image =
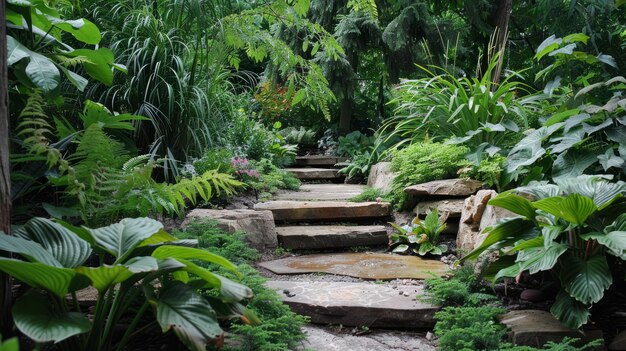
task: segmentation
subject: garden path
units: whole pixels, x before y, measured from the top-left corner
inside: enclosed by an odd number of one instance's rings
[[[434,274],[442,275],[448,267],[439,261],[410,256],[391,255],[387,252],[388,236],[392,228],[386,224],[392,213],[391,204],[380,201],[356,203],[347,200],[363,192],[364,185],[339,184],[343,179],[333,166],[342,160],[337,158],[305,157],[297,160],[297,168],[288,169],[305,183],[298,192],[281,192],[273,200],[255,205],[255,209],[272,211],[277,227],[279,244],[294,255],[276,260],[260,263],[261,271],[271,279],[267,285],[277,290],[284,301],[296,312],[310,317],[312,323],[356,328],[357,334],[372,334],[359,336],[313,325],[307,327],[309,338],[304,346],[310,349],[321,350],[341,349],[350,350],[434,350],[434,346],[424,338],[426,331],[434,326],[434,314],[437,308],[419,299],[423,292],[422,279]],[[407,329],[422,332],[417,334],[407,333]],[[415,341],[411,344],[402,342],[411,339]],[[389,329],[404,329],[402,333]]]

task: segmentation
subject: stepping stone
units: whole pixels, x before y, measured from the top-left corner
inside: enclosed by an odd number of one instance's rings
[[[584,342],[588,342],[597,339],[602,339],[603,335],[601,330],[594,330],[582,332],[578,330],[571,329],[564,327],[550,312],[539,310],[519,310],[509,312],[500,317],[500,322],[510,329],[509,338],[512,343],[523,346],[541,347],[549,341],[560,342],[565,337],[579,338]]]
[[[289,305],[294,312],[311,317],[312,323],[326,324],[391,328],[429,328],[435,325],[434,314],[438,307],[419,301],[416,296],[424,294],[422,286],[399,286],[395,288],[386,285],[366,283],[326,282],[309,282],[269,281],[265,284],[270,288],[277,290],[285,303]]]
[[[469,179],[448,179],[446,180],[439,180],[411,186],[404,189],[405,193],[412,196],[467,196],[475,194],[482,186],[482,182]]]
[[[388,245],[388,239],[386,226],[288,226],[276,228],[279,241],[283,247],[290,249],[327,249],[343,247],[379,245]]]
[[[377,253],[332,253],[330,254],[320,254],[297,256],[260,263],[261,266],[277,274],[290,274],[325,273],[349,276],[365,279],[378,280],[407,279],[425,279],[443,275],[448,270],[447,266],[438,260],[425,259],[415,256],[407,256]]]
[[[342,157],[321,155],[311,155],[309,156],[300,156],[296,157],[295,162],[295,166],[325,166],[332,167],[339,163],[346,161],[347,159],[346,157]]]
[[[274,199],[279,200],[309,201],[320,200],[328,201],[329,200],[347,200],[361,194],[366,187],[365,185],[351,184],[302,184],[299,191],[292,191],[280,193],[275,196]]]
[[[275,221],[280,222],[326,221],[349,220],[354,220],[385,217],[390,216],[392,212],[392,206],[388,203],[367,202],[359,203],[336,201],[303,202],[299,201],[271,201],[267,202],[255,204],[254,210],[268,210],[272,211]]]
[[[307,325],[302,328],[307,335],[307,339],[296,350],[300,351],[309,350],[340,351],[350,350],[357,351],[405,351],[409,350],[418,351],[436,351],[435,346],[425,339],[423,334],[413,332],[392,330],[369,330],[365,333],[361,335],[353,335],[343,332],[336,332],[320,326],[311,325]]]
[[[286,170],[294,174],[296,178],[303,180],[330,180],[341,179],[345,177],[339,174],[337,169],[321,168],[286,168]]]

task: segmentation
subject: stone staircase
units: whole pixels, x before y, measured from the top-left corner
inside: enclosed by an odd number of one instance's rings
[[[266,285],[277,290],[288,305],[298,313],[309,316],[314,323],[361,327],[414,329],[433,328],[436,307],[423,302],[418,297],[423,294],[422,279],[444,274],[448,267],[439,261],[412,256],[391,255],[387,252],[388,236],[391,229],[386,223],[391,219],[392,207],[388,202],[367,202],[357,203],[347,201],[362,192],[365,186],[335,183],[344,180],[334,167],[342,159],[335,157],[307,156],[296,159],[296,168],[287,168],[304,182],[316,182],[303,184],[299,192],[284,192],[276,195],[273,201],[255,204],[254,209],[259,211],[270,210],[274,217],[279,245],[289,250],[305,250],[302,254],[260,263],[259,266],[271,272],[272,279]],[[356,246],[361,251],[365,245],[370,248],[365,252],[353,252]]]

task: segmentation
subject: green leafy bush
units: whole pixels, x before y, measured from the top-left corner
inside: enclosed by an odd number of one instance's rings
[[[501,345],[500,351],[535,351],[539,350],[552,351],[576,351],[595,350],[603,344],[602,340],[595,340],[581,346],[577,346],[577,344],[580,344],[579,339],[567,337],[560,342],[547,342],[542,349],[538,349],[533,347],[521,346],[514,346],[509,344],[505,344]]]
[[[427,77],[414,80],[403,80],[393,101],[397,103],[396,116],[385,121],[379,132],[381,137],[379,143],[398,136],[402,139],[397,145],[417,142],[427,136],[439,142],[447,140],[451,143],[471,146],[474,160],[479,161],[483,152],[493,155],[503,147],[510,145],[519,139],[520,128],[528,128],[528,116],[534,111],[537,97],[530,95],[529,87],[517,80],[517,74],[512,74],[499,83],[494,83],[494,75],[500,61],[498,55],[494,55],[486,71],[478,78],[458,78],[438,67],[420,67]],[[444,72],[440,74],[434,73],[431,69]],[[529,96],[519,97],[521,93]]]
[[[483,158],[478,166],[472,165],[462,169],[459,175],[460,177],[473,179],[481,181],[486,187],[495,187],[497,191],[501,191],[507,187],[510,183],[510,175],[505,171],[507,158],[498,154],[497,154],[492,157]]]
[[[412,252],[421,256],[428,254],[441,255],[447,251],[448,247],[444,244],[439,244],[439,236],[446,227],[445,218],[440,218],[437,209],[433,209],[422,222],[417,216],[410,224],[401,227],[394,223],[390,223],[398,232],[391,235],[391,242],[392,252],[397,253],[403,253]]]
[[[374,145],[375,138],[372,136],[367,136],[359,131],[354,131],[344,136],[339,137],[338,141],[337,154],[340,156],[345,156],[354,157],[355,155],[364,153],[366,151],[370,151]]]
[[[396,176],[393,182],[390,195],[393,201],[401,207],[405,205],[404,187],[434,180],[452,178],[456,176],[458,170],[469,164],[465,157],[469,150],[468,148],[461,146],[427,142],[419,142],[411,145],[406,148],[394,152],[391,167]]]
[[[425,286],[427,290],[427,295],[422,300],[436,305],[447,306],[453,306],[478,307],[497,300],[496,296],[489,293],[488,288],[481,285],[475,274],[473,265],[465,265],[454,271],[451,278],[434,277],[425,281]]]
[[[462,259],[469,260],[477,257],[486,250],[499,252],[499,260],[491,264],[502,267],[495,276],[494,281],[506,277],[515,277],[527,271],[531,274],[548,271],[558,278],[561,289],[551,309],[552,314],[564,324],[572,328],[578,328],[587,323],[590,314],[589,307],[601,300],[615,279],[622,279],[624,272],[619,273],[617,278],[609,267],[619,267],[619,262],[626,260],[626,202],[622,199],[626,193],[626,182],[611,183],[597,176],[582,176],[575,178],[557,180],[555,184],[542,184],[517,189],[518,192],[531,195],[535,200],[531,201],[512,192],[504,193],[491,200],[490,205],[504,208],[521,216],[500,223],[486,231],[488,235],[482,245]]]
[[[304,147],[309,147],[317,145],[316,135],[316,131],[312,129],[307,129],[303,127],[297,128],[293,127],[289,127],[280,131],[280,133],[284,138],[287,143]]]
[[[190,350],[205,351],[208,344],[213,344],[223,336],[216,311],[231,311],[222,317],[230,318],[242,316],[250,321],[257,319],[239,302],[252,297],[253,293],[248,287],[200,266],[194,262],[208,262],[232,272],[235,279],[240,276],[235,266],[224,258],[205,250],[184,246],[193,243],[180,241],[163,231],[162,223],[148,218],[125,219],[118,223],[97,229],[79,228],[63,222],[54,222],[41,218],[33,218],[10,236],[0,232],[0,250],[12,252],[21,259],[0,257],[0,270],[32,288],[15,301],[12,312],[16,327],[25,335],[38,343],[58,342],[63,350],[123,350],[149,309],[154,312],[154,321],[159,324],[164,332],[172,330]],[[79,309],[75,292],[89,286],[98,291],[98,297],[92,319]],[[99,266],[87,266],[86,262],[93,254],[98,256]],[[197,287],[211,291],[213,299],[207,299],[199,294]],[[125,322],[124,334],[118,335],[115,327]],[[72,304],[68,303],[67,294],[72,296]]]
[[[268,198],[270,194],[276,193],[279,189],[298,190],[301,183],[299,179],[295,177],[292,173],[278,167],[269,160],[267,159],[263,159],[257,162],[252,162],[252,166],[258,171],[259,177],[257,178],[250,178],[248,182],[247,182],[249,186],[260,194],[260,198]]]
[[[232,150],[225,148],[214,148],[212,149],[208,149],[200,159],[193,161],[194,174],[202,174],[211,170],[215,170],[221,173],[233,174],[234,170],[232,167],[232,159],[236,156]]]
[[[448,351],[498,350],[502,339],[506,334],[506,329],[497,322],[497,317],[507,311],[503,309],[494,307],[445,307],[434,315],[437,322],[434,330],[439,339],[439,348]]]
[[[243,274],[241,282],[252,290],[255,296],[246,307],[256,315],[263,323],[258,325],[250,325],[235,321],[229,326],[229,331],[234,340],[232,344],[228,342],[225,351],[265,351],[286,350],[292,348],[302,341],[305,337],[300,328],[305,324],[305,317],[300,316],[291,311],[287,305],[283,304],[275,291],[264,286],[265,279],[249,263],[260,258],[260,254],[245,242],[246,233],[225,233],[210,222],[194,222],[186,228],[185,232],[176,232],[176,236],[182,239],[197,239],[201,248],[207,248],[237,264],[237,270]],[[230,273],[220,269],[220,272],[229,278]]]

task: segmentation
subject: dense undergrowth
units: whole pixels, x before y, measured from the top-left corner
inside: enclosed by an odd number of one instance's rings
[[[261,257],[259,252],[248,245],[245,241],[246,233],[227,233],[219,229],[210,222],[194,222],[183,231],[177,231],[173,234],[182,239],[198,239],[199,247],[208,248],[236,264],[238,271],[242,273],[241,278],[241,283],[249,287],[254,293],[254,297],[246,307],[252,311],[262,322],[258,325],[251,325],[235,321],[230,324],[228,329],[233,339],[228,342],[224,350],[235,351],[270,351],[291,349],[303,340],[305,336],[301,330],[306,318],[292,312],[287,305],[283,304],[275,291],[262,285],[267,279],[263,278],[250,264]],[[217,270],[226,277],[234,277],[233,273],[226,270]]]

